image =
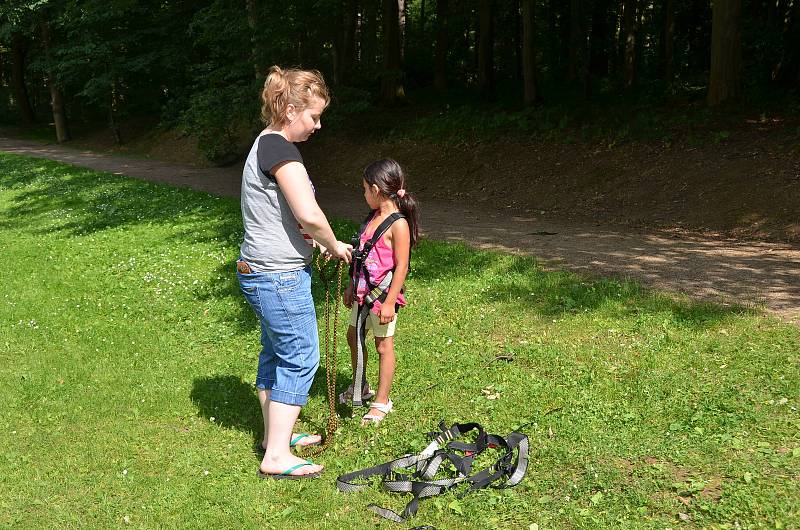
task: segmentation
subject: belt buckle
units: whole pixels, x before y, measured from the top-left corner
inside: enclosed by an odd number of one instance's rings
[[[242,274],[250,274],[253,272],[252,271],[248,264],[242,260],[238,260],[236,264],[237,271]]]

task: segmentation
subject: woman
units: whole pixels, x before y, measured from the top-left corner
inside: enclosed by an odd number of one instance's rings
[[[311,293],[311,259],[315,241],[325,248],[328,256],[350,262],[351,246],[336,240],[328,221],[315,200],[313,188],[299,152],[293,143],[304,141],[321,127],[320,117],[330,101],[328,90],[320,72],[271,67],[262,94],[262,118],[267,125],[252,146],[243,170],[241,204],[244,226],[244,238],[236,268],[241,290],[261,322],[261,344],[256,385],[264,423],[264,436],[261,446],[265,451],[258,474],[262,478],[309,478],[318,476],[324,467],[292,455],[290,445],[312,445],[320,442],[320,436],[292,433],[301,408],[307,401],[309,389],[319,364],[319,346],[316,315]]]

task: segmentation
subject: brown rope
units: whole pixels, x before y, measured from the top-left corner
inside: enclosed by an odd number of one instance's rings
[[[321,445],[309,449],[309,454],[318,455],[327,449],[331,444],[336,431],[339,425],[338,416],[335,409],[336,403],[336,383],[337,367],[336,354],[338,342],[338,324],[339,302],[341,295],[341,291],[343,264],[342,260],[337,260],[336,270],[337,282],[335,289],[333,326],[333,342],[331,346],[330,337],[330,305],[332,274],[329,275],[326,266],[328,262],[318,253],[316,261],[320,279],[325,289],[324,317],[325,321],[324,346],[326,371],[327,393],[329,410],[326,433]]]

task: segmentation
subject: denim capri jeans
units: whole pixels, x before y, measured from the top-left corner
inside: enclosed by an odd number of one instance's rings
[[[259,356],[256,385],[258,389],[271,391],[270,400],[291,405],[305,405],[308,399],[308,393],[319,364],[319,341],[316,314],[311,292],[311,268],[307,268],[284,272],[255,272],[251,274],[237,273],[241,290],[260,321],[262,349]]]

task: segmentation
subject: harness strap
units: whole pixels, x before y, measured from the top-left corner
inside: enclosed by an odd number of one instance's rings
[[[354,374],[352,404],[353,408],[362,406],[362,400],[365,370],[366,344],[366,324],[370,309],[366,304],[360,304],[358,308],[356,323],[357,340],[356,349],[356,365]]]
[[[336,483],[338,491],[347,492],[361,491],[369,487],[369,479],[378,475],[382,477],[382,487],[389,492],[411,493],[413,497],[400,514],[389,509],[372,504],[368,505],[369,509],[384,518],[397,522],[403,522],[417,513],[420,499],[441,494],[463,483],[470,485],[460,496],[492,485],[499,488],[511,487],[519,483],[526,473],[528,460],[528,437],[522,433],[512,432],[506,437],[486,433],[478,423],[454,424],[448,428],[442,421],[439,433],[429,433],[436,438],[424,451],[416,455],[405,455],[389,462],[339,476]],[[502,455],[489,467],[470,476],[475,457],[483,451],[490,448],[502,450]],[[445,461],[452,465],[454,476],[440,479],[433,479]],[[474,443],[454,441],[454,437],[460,436],[476,429],[478,434]],[[439,445],[444,444],[445,448],[430,449],[433,444]],[[453,451],[463,451],[465,456],[458,455]],[[413,472],[406,471],[413,468]]]
[[[378,226],[373,233],[372,237],[361,245],[360,239],[370,221],[376,213],[374,209],[362,224],[357,235],[353,237],[352,243],[355,250],[353,253],[354,258],[351,262],[350,275],[354,287],[357,285],[358,277],[363,275],[368,289],[368,293],[379,287],[372,283],[366,265],[366,260],[373,248],[395,221],[405,217],[401,212],[395,212],[386,217]],[[385,298],[385,293],[386,289],[382,289],[380,297]],[[370,303],[370,307],[374,304],[374,300]]]

